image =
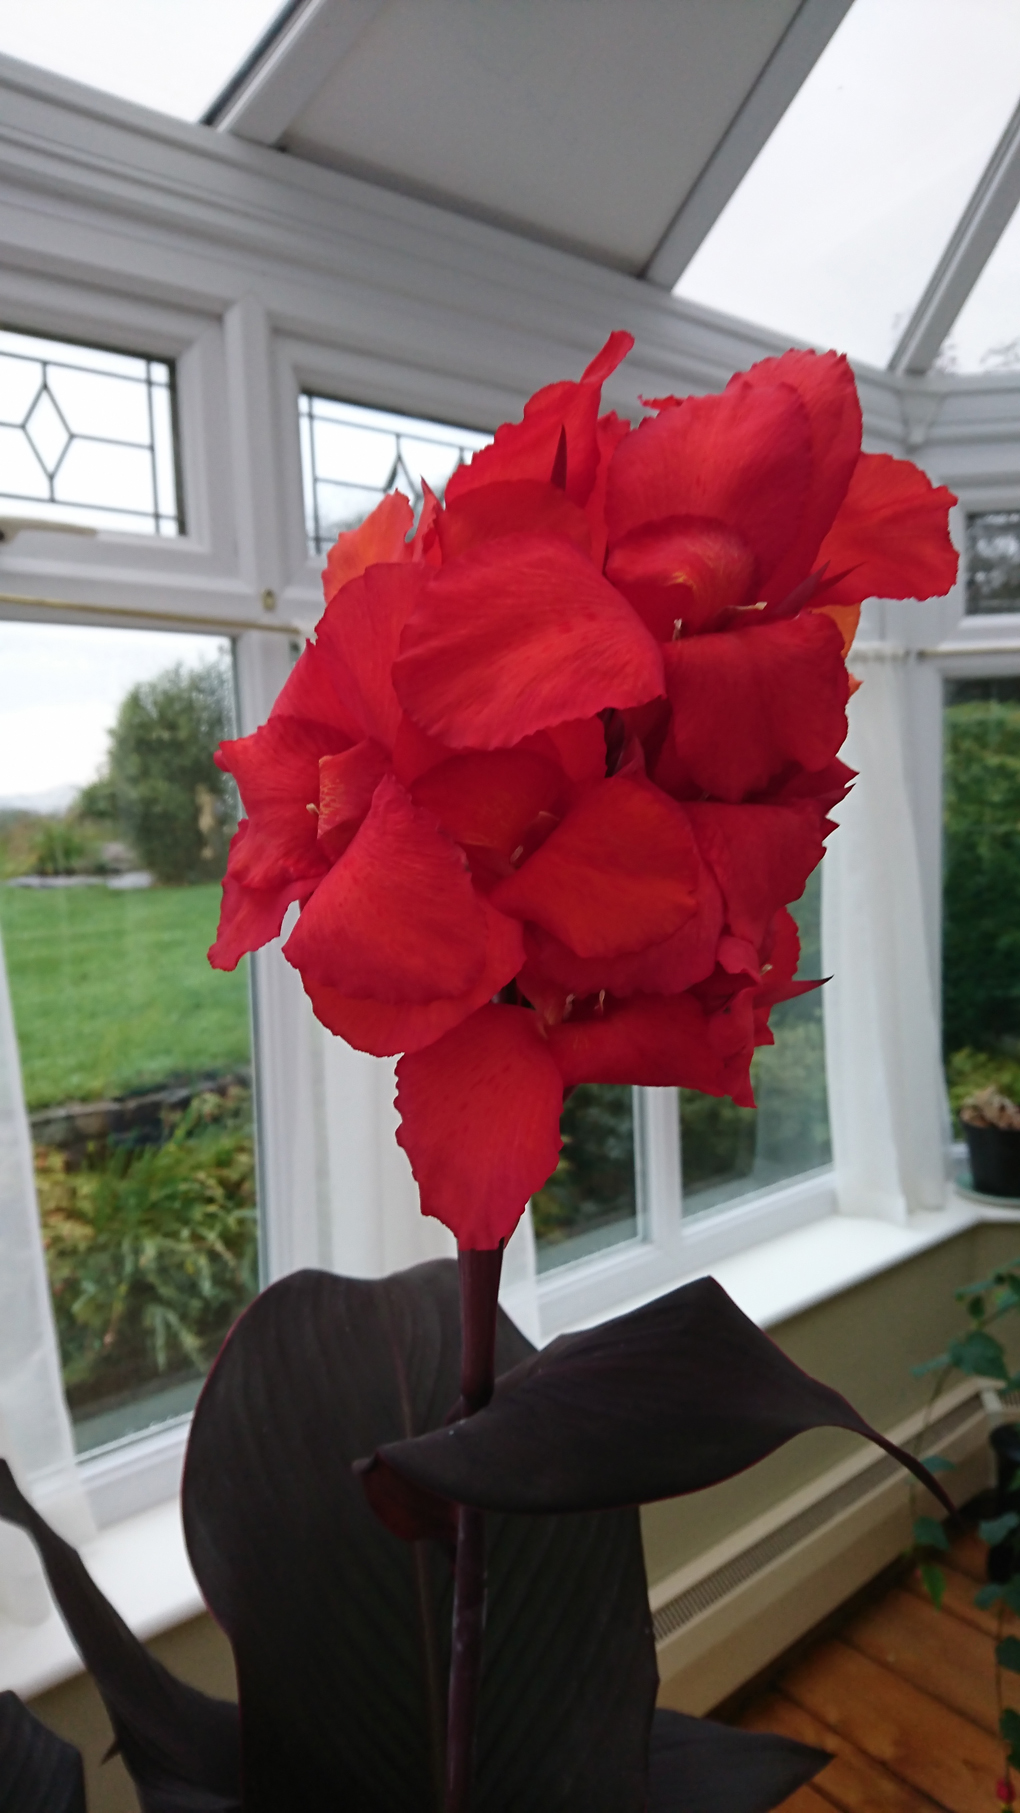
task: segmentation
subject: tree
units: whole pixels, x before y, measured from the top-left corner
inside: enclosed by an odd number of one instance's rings
[[[142,863],[161,882],[174,885],[221,878],[225,866],[227,849],[237,816],[232,781],[214,764],[213,751],[230,730],[230,672],[225,660],[191,670],[179,665],[130,690],[121,705],[111,737],[105,775],[87,791],[89,808],[110,807]]]
[[[944,1040],[947,1054],[965,1046],[984,1051],[1020,1036],[1020,699],[1000,696],[976,697],[969,690],[946,711],[946,759],[943,971]]]

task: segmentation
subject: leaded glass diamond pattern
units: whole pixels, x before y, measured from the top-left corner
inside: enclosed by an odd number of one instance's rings
[[[1020,510],[998,510],[969,514],[967,520],[966,593],[968,614],[1003,613],[1020,613]]]
[[[455,468],[492,438],[486,434],[428,420],[390,413],[305,393],[300,397],[300,424],[307,539],[310,553],[325,553],[340,532],[358,525],[388,492],[398,489],[410,498],[417,516],[423,497],[422,480],[440,499]]]
[[[0,330],[0,508],[11,506],[11,514],[80,524],[85,527],[173,537],[183,532],[178,496],[173,367],[166,362]]]

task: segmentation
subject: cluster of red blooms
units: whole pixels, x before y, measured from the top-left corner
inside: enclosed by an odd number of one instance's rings
[[[291,901],[302,910],[285,948],[322,1023],[360,1050],[399,1059],[400,1134],[428,1213],[440,1217],[467,1248],[493,1248],[557,1164],[563,1091],[583,1082],[683,1085],[750,1105],[749,1065],[774,1003],[797,993],[798,933],[786,905],[800,896],[852,774],[839,760],[849,686],[845,660],[863,598],[926,597],[948,591],[957,567],[946,524],[951,498],[908,462],[862,453],[860,405],[846,359],[800,351],[763,361],[710,397],[655,399],[639,426],[599,412],[601,386],[633,344],[617,332],[579,380],[549,385],[448,483],[442,508],[429,493],[415,534],[409,502],[394,494],[332,548],[324,577],[327,609],[264,727],[222,747],[216,759],[236,777],[247,814],[232,844],[213,964],[226,968],[277,935]]]

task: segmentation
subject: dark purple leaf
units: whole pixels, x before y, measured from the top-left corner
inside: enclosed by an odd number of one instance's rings
[[[362,1480],[379,1515],[387,1517],[388,1468],[429,1493],[483,1508],[531,1514],[606,1509],[658,1500],[702,1489],[746,1469],[798,1434],[823,1425],[853,1430],[889,1451],[952,1510],[952,1503],[922,1465],[868,1425],[841,1395],[803,1372],[738,1308],[716,1282],[708,1277],[687,1285],[632,1313],[585,1332],[560,1338],[499,1379],[491,1403],[478,1414],[426,1435],[382,1446]]]
[[[660,1709],[655,1714],[651,1738],[648,1813],[769,1813],[825,1767],[831,1759],[830,1754],[783,1736],[746,1731]]]
[[[137,1787],[144,1813],[225,1813],[240,1806],[238,1719],[235,1705],[216,1700],[177,1680],[145,1649],[97,1587],[74,1549],[52,1531],[19,1491],[6,1462],[0,1461],[0,1516],[26,1530],[39,1550],[56,1603],[108,1710],[118,1746]]]
[[[0,1808],[3,1813],[85,1813],[84,1783],[81,1756],[77,1749],[50,1730],[11,1692],[0,1692]]]
[[[440,1804],[450,1617],[450,1566],[441,1545],[399,1541],[374,1518],[351,1466],[356,1457],[393,1438],[441,1425],[459,1390],[458,1269],[445,1260],[371,1283],[305,1271],[275,1284],[241,1317],[215,1364],[197,1408],[184,1478],[185,1526],[193,1565],[208,1602],[233,1643],[240,1683],[245,1813],[278,1813],[284,1805],[315,1813],[424,1813]],[[637,1514],[620,1512],[552,1518],[489,1518],[489,1583],[477,1773],[477,1813],[520,1807],[530,1813],[638,1813],[645,1805],[647,1746],[656,1675]],[[513,1366],[533,1350],[502,1315],[497,1332],[497,1370]]]

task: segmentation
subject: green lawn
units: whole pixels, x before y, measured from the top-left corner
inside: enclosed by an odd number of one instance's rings
[[[215,934],[220,896],[218,883],[122,893],[102,887],[30,890],[0,886],[0,921],[29,1108],[75,1099],[90,1100],[159,1084],[165,1080],[248,1064],[250,1055],[246,959],[232,975],[211,970],[205,954]]]

